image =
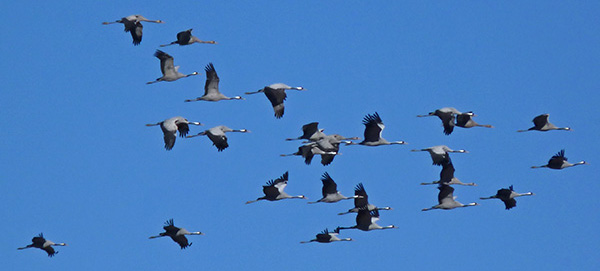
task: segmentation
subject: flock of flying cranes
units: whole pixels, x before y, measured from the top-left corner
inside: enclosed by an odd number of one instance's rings
[[[364,140],[358,143],[354,142],[359,137],[345,137],[338,134],[327,135],[318,126],[318,121],[302,126],[303,134],[296,138],[289,138],[285,140],[306,140],[295,153],[280,156],[301,156],[308,166],[315,155],[320,155],[322,165],[326,166],[332,163],[335,156],[339,154],[340,144],[351,145],[377,146],[399,144],[407,144],[403,141],[387,141],[381,135],[385,126],[379,114],[375,112],[364,117]],[[376,224],[380,217],[379,210],[392,210],[392,207],[378,207],[369,203],[367,194],[362,182],[355,186],[355,196],[345,197],[337,189],[337,185],[326,171],[322,176],[322,198],[309,204],[322,202],[333,203],[350,199],[354,199],[354,207],[338,215],[356,213],[356,226],[338,227],[331,232],[327,229],[316,235],[315,239],[300,242],[305,243],[313,242],[326,243],[337,241],[352,241],[351,238],[337,238],[342,229],[358,229],[364,231],[398,228],[394,225],[382,226]],[[450,153],[467,153],[467,150],[453,150],[444,145],[420,149],[413,149],[412,152],[425,151],[429,153],[434,165],[442,166],[439,180],[421,185],[438,184],[438,204],[421,211],[437,209],[449,210],[454,208],[475,206],[479,203],[463,204],[455,200],[453,185],[476,186],[476,183],[463,183],[454,176],[455,169],[450,158]],[[177,136],[190,138],[206,134],[220,153],[229,146],[225,132],[247,133],[251,131],[244,129],[233,129],[222,125],[214,127],[194,135],[189,135],[189,125],[203,125],[199,122],[192,122],[182,117],[176,116],[148,126],[160,126],[164,136],[165,150],[172,150]],[[452,107],[445,107],[417,117],[437,116],[442,122],[444,134],[450,135],[456,127],[468,128],[477,127],[493,128],[493,126],[479,124],[472,119],[476,115],[471,111],[463,113]],[[201,101],[244,100],[241,96],[227,97],[219,91],[219,79],[213,64],[209,63],[205,68],[206,75],[205,92],[203,96],[185,100],[185,102]],[[280,82],[246,94],[264,93],[272,105],[276,119],[284,116],[284,102],[287,97],[285,90],[306,90],[302,87],[292,87]],[[264,196],[245,202],[248,204],[262,200],[275,201],[286,199],[307,199],[304,195],[292,196],[283,191],[287,185],[289,173],[285,172],[281,177],[269,181],[263,187]],[[163,81],[172,81],[199,74],[195,72],[186,75],[179,72],[179,66],[174,66],[173,57],[157,49],[154,55],[159,59],[163,76],[146,84],[151,84]],[[132,37],[134,46],[142,42],[142,22],[165,23],[160,20],[150,20],[140,15],[131,15],[112,22],[104,22],[105,25],[121,22]],[[183,249],[193,245],[187,240],[186,235],[205,235],[201,232],[190,232],[185,229],[174,226],[174,220],[166,220],[163,228],[165,232],[149,237],[151,239],[168,236]],[[508,210],[516,206],[516,197],[535,195],[531,192],[521,193],[514,192],[512,185],[507,188],[499,189],[496,194],[482,199],[500,199]],[[530,168],[549,168],[558,170],[588,163],[584,161],[573,163],[568,162],[564,149],[550,158],[547,164]],[[17,249],[38,248],[45,250],[50,258],[58,253],[52,246],[66,246],[66,243],[55,243],[47,239],[41,234],[32,238],[32,244]],[[518,132],[533,131],[570,130],[570,127],[557,127],[548,121],[549,114],[542,114],[533,119],[534,126],[526,130],[518,130]],[[203,41],[192,35],[191,29],[177,33],[177,40],[159,47],[177,44],[181,46],[196,43],[216,44],[216,41]]]

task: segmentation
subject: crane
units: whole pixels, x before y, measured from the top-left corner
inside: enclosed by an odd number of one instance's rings
[[[220,80],[215,69],[213,64],[209,63],[205,68],[206,76],[207,77],[204,88],[205,91],[203,96],[192,99],[188,99],[184,102],[203,101],[209,101],[214,102],[222,100],[244,100],[241,96],[228,97],[219,92],[219,82]]]
[[[232,129],[223,125],[219,126],[213,127],[200,133],[195,135],[187,136],[187,138],[190,138],[198,136],[205,135],[213,142],[213,144],[217,149],[220,152],[229,147],[228,141],[225,132],[234,132],[247,133],[251,131],[244,129]]]
[[[283,191],[287,185],[288,181],[288,174],[287,170],[282,176],[274,180],[269,180],[266,185],[263,186],[263,193],[266,195],[257,199],[252,201],[247,201],[246,204],[256,202],[261,200],[276,201],[283,199],[292,199],[296,198],[303,199],[307,198],[303,195],[295,196],[291,196]]]
[[[196,232],[190,232],[185,229],[174,226],[173,219],[170,219],[165,222],[165,226],[163,228],[165,231],[156,236],[150,236],[149,239],[158,238],[168,236],[182,248],[180,249],[184,249],[192,245],[192,242],[188,243],[188,240],[185,235],[206,235],[203,233],[198,231]]]
[[[184,118],[180,116],[176,116],[165,120],[161,122],[153,124],[146,124],[146,126],[156,126],[160,125],[164,135],[165,149],[167,150],[171,150],[175,144],[176,136],[177,131],[179,131],[179,136],[183,138],[188,134],[189,130],[189,124],[196,125],[204,125],[199,122],[191,122]]]
[[[194,72],[190,74],[183,74],[178,71],[179,66],[174,66],[174,61],[173,57],[166,53],[160,50],[156,50],[154,56],[161,60],[160,61],[161,71],[163,75],[162,77],[158,78],[154,81],[147,82],[147,84],[151,84],[164,81],[169,81],[167,82],[175,81],[181,78],[198,75],[198,72]]]
[[[28,245],[27,246],[18,248],[18,250],[21,250],[29,248],[38,248],[44,250],[48,255],[48,257],[52,257],[56,255],[58,252],[57,250],[56,252],[52,246],[67,246],[67,244],[65,243],[55,243],[51,241],[44,238],[43,233],[40,233],[39,235],[32,238],[32,244]]]
[[[505,209],[508,210],[516,206],[516,202],[515,198],[517,197],[524,196],[530,196],[535,194],[531,192],[522,193],[518,193],[513,190],[513,186],[512,185],[508,187],[510,188],[503,188],[497,191],[496,195],[495,195],[488,197],[481,197],[482,200],[496,198],[502,200],[505,205]]]
[[[265,87],[257,91],[253,92],[247,92],[244,94],[249,94],[264,93],[271,103],[273,107],[275,113],[275,117],[279,119],[283,117],[284,111],[284,106],[283,102],[285,101],[287,97],[286,90],[294,89],[300,91],[305,90],[302,86],[296,87],[292,87],[288,85],[281,83],[276,83]]]

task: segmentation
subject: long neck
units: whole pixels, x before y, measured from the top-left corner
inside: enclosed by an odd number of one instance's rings
[[[479,205],[476,203],[469,203],[465,205],[460,206],[463,207],[467,207]]]
[[[204,233],[200,232],[192,232],[188,233],[188,235],[204,235]]]
[[[257,198],[256,200],[250,201],[248,201],[244,204],[248,204],[256,202],[262,200],[266,199],[266,197],[260,197],[262,198]]]
[[[475,126],[480,127],[491,128],[495,128],[491,125],[483,124],[476,124]]]
[[[52,246],[65,246],[68,244],[64,243],[55,243],[57,244],[52,244]]]
[[[521,193],[523,194],[517,193],[516,194],[514,197],[527,196],[535,195],[531,192],[526,192],[528,193]]]
[[[549,166],[547,165],[544,165],[540,166],[531,166],[531,168],[544,168]]]
[[[349,229],[353,229],[357,228],[356,224],[355,226],[347,227],[339,227],[338,226],[339,230]]]
[[[579,161],[581,162],[574,163],[572,166],[583,165],[588,163],[584,161]]]

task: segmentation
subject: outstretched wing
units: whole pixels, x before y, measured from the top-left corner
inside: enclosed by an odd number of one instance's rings
[[[283,191],[287,185],[288,179],[288,172],[286,171],[282,176],[274,180],[273,186],[278,189],[279,193],[283,192]]]
[[[205,84],[205,95],[206,95],[210,93],[218,93],[219,91],[219,82],[220,80],[215,69],[213,64],[209,63],[205,68],[207,78]]]
[[[533,119],[534,126],[537,128],[541,128],[546,125],[546,124],[548,121],[549,114],[543,114],[538,116]]]
[[[367,114],[363,119],[363,123],[365,126],[364,137],[364,141],[367,142],[374,142],[379,141],[380,136],[382,131],[385,127],[378,113],[376,112],[373,114]]]
[[[362,198],[354,198],[354,205],[356,208],[360,208],[364,207],[368,205],[368,196],[364,187],[362,183],[359,183],[355,188],[355,195],[360,196],[362,196]]]
[[[324,197],[326,197],[328,193],[329,194],[336,194],[337,192],[337,185],[326,171],[322,176],[321,180],[323,184],[322,191],[323,198]]]
[[[181,45],[186,45],[189,43],[191,36],[191,29],[188,30],[179,32],[177,35],[177,43]]]
[[[443,204],[445,202],[450,201],[454,201],[454,197],[453,194],[454,188],[448,185],[444,184],[440,184],[440,185],[438,188],[440,191],[438,195],[438,200],[439,204]]]
[[[309,140],[312,135],[318,131],[318,122],[313,122],[302,126],[303,135],[299,138]]]
[[[141,23],[140,22],[136,22],[134,27],[129,31],[132,37],[132,43],[137,46],[138,45],[141,43],[142,39],[143,31],[143,27]]]
[[[161,71],[163,75],[168,74],[176,74],[173,57],[166,53],[160,50],[156,50],[154,56],[160,59],[161,63]]]

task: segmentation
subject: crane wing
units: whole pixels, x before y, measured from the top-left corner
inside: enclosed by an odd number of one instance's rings
[[[176,70],[174,66],[174,61],[173,57],[166,53],[160,50],[157,50],[154,55],[156,57],[160,59],[161,63],[161,71],[163,75],[167,75],[167,74],[171,75],[175,75],[176,74]]]
[[[188,30],[179,32],[177,35],[177,43],[181,45],[185,45],[189,43],[191,36],[191,29]]]
[[[321,180],[323,184],[322,190],[322,194],[324,198],[325,197],[329,194],[335,194],[338,192],[337,189],[337,185],[326,171],[322,176]]]
[[[382,131],[385,127],[380,117],[376,111],[375,114],[367,114],[363,119],[363,123],[365,126],[364,137],[364,141],[367,142],[374,142],[379,141]]]
[[[438,188],[440,191],[438,195],[438,203],[441,204],[448,202],[454,202],[454,198],[453,194],[454,188],[448,185],[445,185],[441,184]]]
[[[220,80],[215,69],[213,64],[209,63],[205,68],[206,74],[207,79],[206,80],[204,90],[205,88],[205,95],[209,94],[210,93],[219,93],[219,82]]]
[[[537,128],[541,128],[546,125],[546,124],[548,121],[549,114],[543,114],[538,116],[533,119],[534,126]]]

